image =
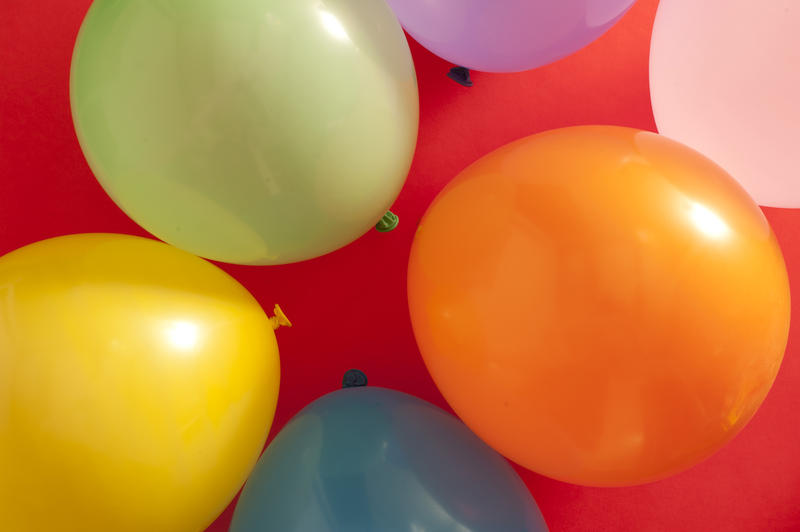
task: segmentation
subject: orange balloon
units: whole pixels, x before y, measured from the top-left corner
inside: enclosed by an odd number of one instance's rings
[[[686,146],[652,133],[608,125],[555,130],[525,138],[491,153],[462,172],[435,200],[419,227],[410,258],[408,288],[412,323],[423,357],[439,389],[465,423],[496,450],[531,470],[562,481],[595,486],[633,485],[669,476],[705,459],[741,430],[763,401],[779,369],[787,339],[789,322],[789,287],[781,250],[762,212],[738,184],[718,166]]]

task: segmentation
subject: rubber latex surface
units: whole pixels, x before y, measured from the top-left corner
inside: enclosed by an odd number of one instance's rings
[[[763,214],[736,181],[709,160],[685,146],[654,133],[609,126],[586,126],[549,131],[514,142],[480,159],[452,181],[435,200],[420,224],[410,256],[408,291],[413,326],[424,360],[443,395],[468,426],[503,455],[534,471],[567,482],[600,486],[637,484],[669,476],[703,460],[735,435],[750,419],[767,394],[781,364],[789,327],[789,287],[781,250]]]
[[[303,409],[279,434],[265,452],[240,497],[233,519],[231,532],[403,532],[421,530],[428,532],[546,532],[547,528],[535,502],[518,476],[504,459],[484,444],[457,419],[429,403],[406,394],[382,388],[363,387],[342,390],[324,396]]]
[[[257,301],[235,280],[208,262],[156,241],[131,236],[90,234],[57,238],[30,245],[0,258],[0,495],[3,510],[0,529],[17,532],[63,531],[76,532],[196,532],[207,527],[236,494],[261,452],[275,411],[279,379],[278,351],[273,328]]]

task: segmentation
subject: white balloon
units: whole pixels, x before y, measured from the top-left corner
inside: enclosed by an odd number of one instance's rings
[[[659,132],[694,148],[717,162],[736,178],[761,205],[783,207],[800,207],[800,0],[660,0],[651,42],[650,80],[653,109]]]

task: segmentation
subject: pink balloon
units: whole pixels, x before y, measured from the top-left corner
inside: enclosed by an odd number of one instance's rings
[[[406,31],[421,44],[439,56],[457,65],[488,72],[513,72],[531,69],[555,61],[580,49],[600,36],[621,17],[636,0],[388,0]]]
[[[659,132],[694,148],[717,162],[739,181],[759,204],[782,207],[800,207],[800,38],[800,0],[661,0],[657,13],[651,45],[650,78],[653,108]]]

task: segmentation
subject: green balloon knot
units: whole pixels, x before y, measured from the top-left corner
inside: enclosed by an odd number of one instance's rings
[[[390,211],[387,211],[386,213],[378,223],[375,227],[377,231],[382,232],[388,232],[394,230],[398,226],[399,222],[399,217]]]

